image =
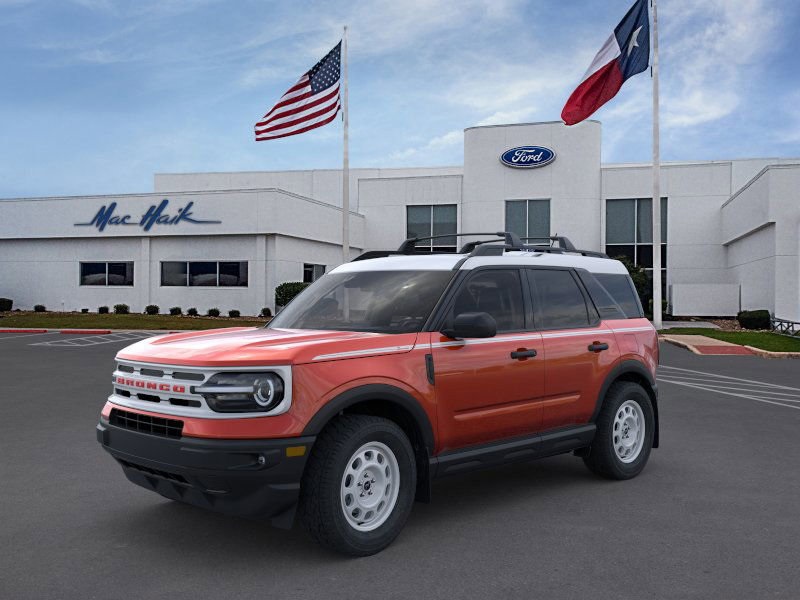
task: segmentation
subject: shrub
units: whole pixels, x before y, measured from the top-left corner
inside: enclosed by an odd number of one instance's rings
[[[157,305],[147,305],[145,308],[145,313],[149,315],[158,315],[160,311],[160,307]]]
[[[765,330],[771,329],[771,320],[769,311],[762,309],[763,310],[742,311],[737,314],[737,320],[742,328],[746,329]]]
[[[188,309],[187,310],[187,315],[192,316],[198,316],[199,313],[198,312],[197,308],[192,307]]]
[[[180,307],[171,307],[169,310],[169,314],[174,316],[181,315],[182,315],[182,308]]]
[[[240,316],[240,311],[235,309],[233,309],[228,311],[228,316],[231,318],[239,318]]]
[[[279,306],[286,306],[289,302],[311,284],[300,282],[286,282],[277,286],[275,290],[275,303]]]
[[[129,314],[130,310],[129,306],[126,304],[115,304],[114,307],[114,313],[117,314]]]
[[[100,306],[98,309],[98,314],[108,314],[109,312],[109,307],[107,306]]]
[[[81,311],[81,313],[85,314],[89,312],[89,309],[87,308],[82,308]]]
[[[0,298],[0,312],[4,312],[11,311],[13,306],[13,302],[11,299],[5,298]]]
[[[206,314],[210,317],[219,317],[221,311],[217,308],[210,308]]]
[[[272,312],[270,308],[268,307],[263,307],[260,313],[261,318],[262,317],[268,318],[272,317]]]
[[[34,311],[37,312],[46,312],[46,308],[45,306],[41,304],[38,304],[34,306]]]

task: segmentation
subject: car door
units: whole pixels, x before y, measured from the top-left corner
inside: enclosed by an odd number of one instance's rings
[[[541,334],[532,331],[532,315],[521,272],[519,268],[489,268],[473,270],[456,289],[446,304],[440,330],[450,326],[457,315],[466,312],[487,312],[497,322],[497,335],[490,338],[455,340],[434,331],[431,335],[440,441],[444,450],[535,432],[540,429],[542,416],[541,398],[544,392],[544,369]]]
[[[546,359],[542,430],[550,430],[571,425],[586,423],[593,415],[597,397],[605,376],[618,355],[614,334],[601,322],[594,305],[574,272],[570,269],[525,269],[532,297],[537,330],[541,332]]]

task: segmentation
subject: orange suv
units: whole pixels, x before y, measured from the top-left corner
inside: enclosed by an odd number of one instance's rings
[[[613,479],[630,479],[642,470],[658,440],[656,369],[658,358],[657,333],[645,317],[625,266],[599,253],[576,250],[566,238],[553,238],[551,245],[528,245],[511,233],[500,232],[499,239],[470,241],[456,254],[415,253],[416,238],[405,242],[397,252],[370,252],[331,271],[300,294],[264,328],[236,328],[164,335],[137,342],[118,353],[112,391],[97,427],[97,440],[117,461],[130,481],[172,499],[235,515],[270,519],[277,526],[290,527],[297,513],[316,541],[348,555],[370,555],[388,546],[401,531],[415,500],[430,501],[433,478],[488,466],[573,452],[595,473]]]

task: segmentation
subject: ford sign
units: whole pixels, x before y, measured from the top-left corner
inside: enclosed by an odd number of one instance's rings
[[[523,146],[510,149],[504,152],[500,157],[500,161],[507,166],[517,168],[530,168],[541,167],[551,163],[555,160],[556,156],[554,151],[545,147],[535,146]]]

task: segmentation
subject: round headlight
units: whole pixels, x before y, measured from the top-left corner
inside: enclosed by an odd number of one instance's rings
[[[278,406],[284,398],[284,390],[283,381],[279,375],[271,372],[261,373],[224,372],[213,375],[204,385],[193,388],[194,393],[202,394],[211,409],[217,412],[267,412]]]
[[[272,378],[258,379],[254,383],[254,399],[259,406],[268,407],[275,403],[276,395],[275,383],[274,383]]]

